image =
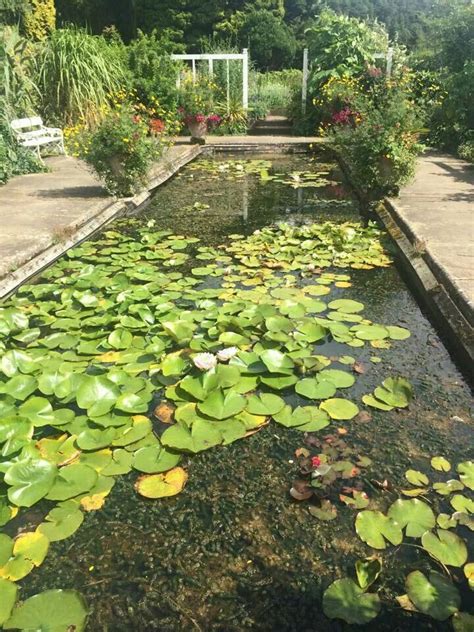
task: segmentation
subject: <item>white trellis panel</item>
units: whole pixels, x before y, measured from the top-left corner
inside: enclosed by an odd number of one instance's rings
[[[229,67],[230,61],[242,61],[242,102],[244,110],[248,110],[249,76],[249,70],[248,49],[243,49],[242,53],[222,54],[172,54],[171,59],[179,61],[191,61],[192,69],[193,82],[196,82],[196,61],[207,61],[208,65],[209,75],[212,76],[214,72],[214,61],[226,60],[227,68],[226,76],[227,86],[227,106],[229,109],[230,97],[230,84]],[[178,72],[177,87],[179,88],[181,80],[180,74]]]

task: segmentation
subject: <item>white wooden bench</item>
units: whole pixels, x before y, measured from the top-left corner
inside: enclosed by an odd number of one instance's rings
[[[21,146],[33,149],[37,154],[39,159],[42,160],[40,150],[41,147],[48,146],[59,151],[60,153],[66,154],[62,129],[45,127],[40,116],[18,119],[11,121],[10,126],[18,142]]]

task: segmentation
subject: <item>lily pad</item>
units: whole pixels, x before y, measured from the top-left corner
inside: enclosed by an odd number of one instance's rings
[[[406,535],[415,538],[421,537],[425,531],[432,529],[436,523],[436,518],[431,508],[425,503],[417,499],[403,500],[399,499],[392,504],[388,511],[387,515],[395,521],[403,530],[406,526]]]
[[[355,564],[355,568],[358,582],[361,589],[365,591],[374,583],[381,573],[382,567],[382,563],[379,558],[373,557],[375,558],[369,558],[362,560],[357,560]]]
[[[350,624],[364,624],[369,622],[378,615],[381,607],[380,601],[378,595],[365,593],[352,579],[346,578],[334,581],[323,594],[323,610],[325,615],[331,619],[341,619]]]
[[[26,631],[41,630],[55,632],[68,632],[72,629],[76,632],[82,632],[85,628],[88,610],[83,598],[78,592],[71,590],[49,590],[29,598],[14,609],[12,615],[3,626],[7,630],[17,629]]]
[[[457,467],[457,472],[459,473],[459,477],[465,486],[474,491],[474,461],[466,461],[461,463]]]
[[[401,543],[403,539],[403,535],[399,524],[389,517],[378,511],[366,510],[358,513],[355,525],[356,531],[360,538],[371,547],[378,549],[385,549],[387,545],[386,540],[392,544],[397,545]]]
[[[17,462],[10,466],[6,472],[5,477],[5,482],[10,486],[8,490],[8,498],[14,505],[25,507],[30,507],[47,495],[54,483],[57,472],[56,466],[48,461],[41,459],[26,459]]]
[[[428,485],[429,481],[428,477],[423,473],[417,470],[410,469],[405,472],[405,476],[409,483],[416,486],[423,486]]]
[[[273,394],[263,393],[259,395],[251,395],[247,401],[246,409],[250,414],[267,416],[268,415],[273,415],[282,410],[285,405],[285,401],[280,397]]]
[[[342,398],[334,398],[326,400],[320,404],[320,408],[328,413],[332,419],[341,420],[349,420],[354,418],[359,412],[359,408],[352,402]]]
[[[451,469],[451,465],[449,461],[443,457],[441,456],[436,456],[438,457],[433,457],[430,462],[433,469],[434,469],[438,471],[447,472]]]
[[[39,525],[37,530],[46,536],[51,542],[63,540],[71,536],[80,526],[84,519],[83,513],[78,509],[76,503],[68,504],[52,509],[47,515],[44,522]]]
[[[326,399],[332,397],[336,392],[336,386],[330,381],[320,380],[317,378],[304,378],[295,384],[295,391],[299,394],[309,399]]]
[[[83,464],[77,463],[60,468],[53,485],[49,491],[47,497],[50,500],[62,501],[72,498],[88,491],[94,486],[97,480],[97,474],[95,470]]]
[[[154,499],[176,495],[181,492],[185,485],[188,476],[185,470],[180,467],[176,467],[163,474],[156,474],[144,475],[140,477],[135,484],[135,488],[139,494],[147,498]]]
[[[154,446],[144,447],[136,451],[133,457],[133,468],[141,472],[151,474],[164,472],[171,469],[177,465],[181,459],[181,455],[170,451],[160,445],[156,445]]]
[[[104,376],[84,376],[83,380],[76,393],[77,403],[79,407],[87,410],[89,416],[98,417],[107,413],[111,410],[120,395],[120,391],[115,384]]]
[[[287,374],[292,372],[295,363],[285,354],[275,349],[269,349],[260,353],[260,358],[267,368],[268,371],[272,373],[280,373]]]
[[[16,584],[6,579],[0,578],[0,626],[6,622],[10,616],[12,610],[15,603],[18,589]]]
[[[466,562],[468,553],[465,542],[456,534],[442,529],[437,529],[435,533],[428,531],[423,534],[421,542],[426,551],[443,564],[449,566],[460,567]]]
[[[436,572],[431,572],[428,579],[421,571],[414,571],[407,576],[406,581],[406,588],[408,596],[419,611],[432,617],[437,620],[442,621],[446,620],[458,610],[460,605],[460,597],[458,591],[451,581],[442,575]]]
[[[230,391],[225,392],[219,389],[210,393],[208,397],[203,401],[197,404],[198,409],[204,414],[214,419],[221,420],[235,415],[242,411],[247,406],[247,399],[240,394]]]
[[[408,406],[413,396],[413,387],[405,378],[398,377],[394,378],[388,378],[382,382],[382,386],[375,389],[374,394],[376,398],[386,404],[394,407],[401,408]]]

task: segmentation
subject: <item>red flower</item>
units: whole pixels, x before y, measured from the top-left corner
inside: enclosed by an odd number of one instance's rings
[[[314,468],[316,468],[320,466],[321,464],[321,459],[317,456],[313,456],[311,460],[312,466]]]
[[[151,132],[157,134],[161,133],[164,131],[165,127],[165,123],[160,119],[156,118],[152,118],[149,123]]]

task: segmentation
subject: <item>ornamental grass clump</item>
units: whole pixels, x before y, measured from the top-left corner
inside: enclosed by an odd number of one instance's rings
[[[150,122],[146,117],[138,115],[132,106],[125,105],[119,109],[110,111],[94,131],[89,134],[84,144],[87,149],[83,156],[86,161],[104,182],[107,189],[110,193],[120,196],[128,196],[138,191],[146,182],[147,176],[153,162],[159,158],[162,152],[163,144],[157,135],[150,135]]]

